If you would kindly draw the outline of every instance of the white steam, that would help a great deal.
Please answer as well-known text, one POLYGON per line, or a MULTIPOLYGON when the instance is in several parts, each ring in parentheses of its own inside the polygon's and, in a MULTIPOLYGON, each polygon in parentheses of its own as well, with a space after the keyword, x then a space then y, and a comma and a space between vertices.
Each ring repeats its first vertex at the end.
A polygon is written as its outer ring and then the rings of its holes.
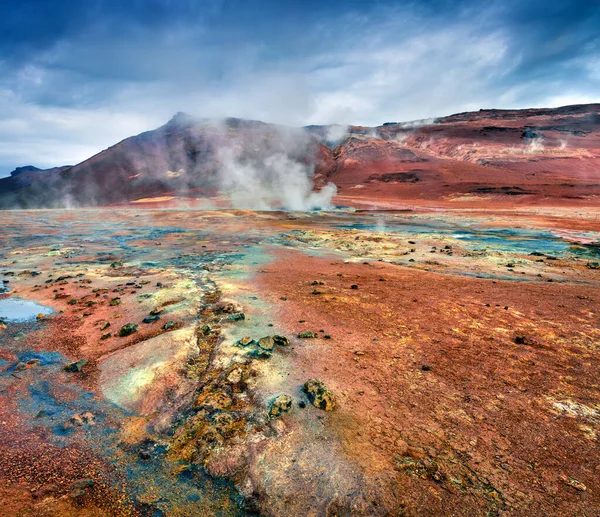
POLYGON ((218 153, 220 186, 223 194, 229 196, 232 206, 236 208, 259 210, 267 210, 280 209, 297 211, 330 208, 333 196, 338 192, 333 183, 327 185, 318 192, 313 191, 313 184, 312 180, 313 166, 299 162, 282 153, 277 153, 250 161, 243 160, 236 148, 221 148, 218 153))

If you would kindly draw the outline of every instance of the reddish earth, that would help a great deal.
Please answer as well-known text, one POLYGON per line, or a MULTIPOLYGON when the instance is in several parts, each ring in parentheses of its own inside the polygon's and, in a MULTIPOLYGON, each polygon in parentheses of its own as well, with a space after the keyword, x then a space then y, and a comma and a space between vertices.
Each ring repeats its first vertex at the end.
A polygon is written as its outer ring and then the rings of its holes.
POLYGON ((327 127, 286 130, 265 124, 231 119, 218 129, 180 115, 160 129, 124 141, 78 166, 47 172, 27 169, 0 183, 1 206, 52 204, 112 204, 109 209, 3 211, 0 245, 0 315, 10 315, 0 322, 0 496, 4 515, 185 517, 292 516, 600 516, 600 388, 598 381, 600 230, 598 207, 600 176, 599 104, 550 110, 490 111, 454 115, 422 126, 389 124, 375 128, 352 127, 343 142, 326 142, 327 127), (226 210, 232 199, 215 184, 214 153, 233 142, 248 163, 277 153, 314 168, 317 188, 334 181, 339 191, 333 203, 347 208, 308 212, 226 210), (28 321, 16 321, 6 307, 20 298, 39 303, 28 321), (65 371, 66 364, 85 358, 80 371, 65 371), (54 312, 35 318, 45 308, 54 312))
MULTIPOLYGON (((180 113, 161 128, 129 138, 77 165, 41 171, 16 169, 13 177, 0 180, 0 207, 52 207, 120 204, 155 198, 157 204, 171 206, 181 199, 184 206, 200 202, 202 208, 207 208, 206 200, 217 198, 217 206, 248 206, 229 194, 230 176, 223 178, 223 173, 231 164, 226 155, 232 152, 241 178, 240 190, 249 173, 244 167, 250 166, 258 171, 258 181, 267 187, 273 183, 272 177, 264 173, 265 164, 275 157, 288 160, 282 170, 288 170, 295 164, 306 165, 318 189, 333 181, 340 194, 338 202, 393 206, 400 204, 461 208, 500 206, 597 206, 600 195, 600 104, 590 104, 550 109, 513 110, 486 110, 455 115, 421 123, 389 123, 373 128, 350 126, 342 140, 328 141, 329 126, 294 128, 237 119, 227 119, 219 122, 196 119, 180 113)), ((251 188, 248 196, 256 195, 251 188)))
POLYGON ((264 516, 572 515, 596 516, 600 508, 598 434, 600 430, 598 260, 600 226, 595 209, 524 208, 517 210, 330 211, 314 213, 132 209, 64 211, 5 211, 0 276, 9 288, 0 301, 25 298, 55 309, 53 314, 25 323, 10 321, 0 325, 0 482, 5 515, 264 516), (336 404, 330 412, 314 406, 302 387, 311 378, 320 380, 336 404), (255 341, 269 334, 288 337, 290 345, 276 344, 261 350, 255 341), (82 358, 88 361, 79 372, 64 372, 64 365, 82 358), (277 416, 270 416, 281 394, 292 400, 277 416), (126 322, 139 325, 130 335, 119 335, 126 322), (245 335, 254 340, 248 347, 236 345, 245 335))

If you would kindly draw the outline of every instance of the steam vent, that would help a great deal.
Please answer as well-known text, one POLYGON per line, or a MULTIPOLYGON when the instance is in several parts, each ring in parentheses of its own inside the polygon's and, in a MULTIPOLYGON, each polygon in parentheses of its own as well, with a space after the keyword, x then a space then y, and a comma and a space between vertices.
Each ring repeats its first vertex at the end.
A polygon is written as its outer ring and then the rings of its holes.
POLYGON ((0 430, 0 517, 600 517, 600 158, 599 7, 593 2, 441 2, 247 2, 87 1, 10 1, 0 4, 0 430))

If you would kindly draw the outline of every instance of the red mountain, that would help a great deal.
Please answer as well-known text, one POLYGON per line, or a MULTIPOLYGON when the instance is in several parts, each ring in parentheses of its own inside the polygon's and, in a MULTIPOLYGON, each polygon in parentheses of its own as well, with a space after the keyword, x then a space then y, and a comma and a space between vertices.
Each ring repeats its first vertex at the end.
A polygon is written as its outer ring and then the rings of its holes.
POLYGON ((160 128, 129 138, 77 165, 41 171, 26 170, 0 181, 0 208, 23 207, 120 204, 143 198, 166 196, 200 198, 218 195, 226 189, 232 173, 241 188, 245 180, 273 182, 272 171, 262 176, 264 170, 294 169, 295 164, 312 176, 317 189, 329 182, 336 183, 341 203, 388 203, 407 202, 458 206, 499 203, 596 204, 600 198, 600 103, 550 109, 484 110, 415 123, 387 123, 375 128, 352 126, 345 131, 338 126, 314 126, 295 128, 238 119, 216 121, 197 119, 180 113, 160 128))

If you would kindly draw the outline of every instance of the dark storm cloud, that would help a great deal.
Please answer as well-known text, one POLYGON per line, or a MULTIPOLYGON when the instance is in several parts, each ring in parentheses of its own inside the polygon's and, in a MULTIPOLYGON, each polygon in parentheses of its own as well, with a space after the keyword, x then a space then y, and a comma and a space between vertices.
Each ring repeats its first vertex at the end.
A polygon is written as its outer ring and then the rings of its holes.
POLYGON ((91 0, 80 2, 61 0, 0 2, 0 175, 14 165, 32 162, 44 166, 79 161, 126 136, 159 125, 178 109, 206 116, 238 116, 292 124, 341 122, 375 124, 388 120, 416 119, 485 107, 524 107, 596 101, 600 85, 600 3, 588 1, 469 1, 427 0, 407 2, 300 1, 91 0))

